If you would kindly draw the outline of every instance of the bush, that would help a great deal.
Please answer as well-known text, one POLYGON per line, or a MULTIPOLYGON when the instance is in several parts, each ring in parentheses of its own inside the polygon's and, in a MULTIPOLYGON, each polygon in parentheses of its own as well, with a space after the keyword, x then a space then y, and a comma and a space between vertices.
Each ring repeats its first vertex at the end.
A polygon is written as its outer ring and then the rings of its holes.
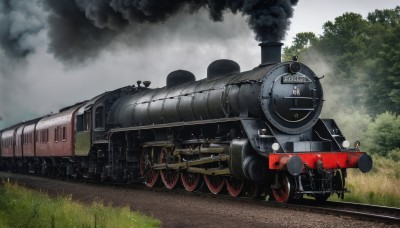
MULTIPOLYGON (((378 154, 382 156, 387 156, 389 152, 395 150, 396 148, 400 148, 400 117, 390 112, 386 112, 381 114, 376 117, 375 122, 371 123, 368 127, 366 135, 366 145, 369 152, 378 154)), ((398 152, 394 152, 395 157, 398 152)))
POLYGON ((393 150, 388 153, 388 157, 394 161, 399 162, 400 160, 400 148, 397 148, 393 150))

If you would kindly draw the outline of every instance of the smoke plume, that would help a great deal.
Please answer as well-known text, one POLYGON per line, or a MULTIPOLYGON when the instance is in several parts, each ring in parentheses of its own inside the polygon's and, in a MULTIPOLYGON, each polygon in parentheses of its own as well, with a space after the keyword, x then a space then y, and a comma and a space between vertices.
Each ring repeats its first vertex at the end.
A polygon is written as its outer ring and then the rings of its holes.
MULTIPOLYGON (((134 31, 132 39, 139 37, 146 39, 145 34, 152 36, 164 36, 160 33, 148 34, 149 24, 157 24, 161 27, 163 22, 180 13, 192 14, 204 9, 208 9, 210 19, 214 21, 222 21, 226 12, 236 13, 240 12, 246 17, 250 28, 254 31, 258 41, 279 41, 284 38, 286 30, 290 23, 289 19, 293 16, 293 6, 297 4, 298 0, 179 0, 63 0, 43 0, 46 8, 50 12, 48 17, 50 42, 49 49, 56 57, 63 61, 80 62, 85 59, 97 56, 99 52, 113 42, 118 35, 127 31, 134 31)), ((179 22, 185 23, 185 20, 179 22)))
POLYGON ((0 48, 4 50, 6 56, 13 58, 20 58, 34 52, 37 41, 37 34, 45 28, 45 15, 39 6, 39 0, 21 1, 23 0, 0 0, 0 48))
POLYGON ((185 23, 190 19, 190 15, 201 11, 208 10, 209 18, 214 21, 223 21, 225 13, 241 13, 246 17, 249 27, 253 30, 258 41, 279 41, 284 38, 286 30, 290 23, 289 19, 293 16, 293 6, 297 4, 298 0, 32 0, 28 1, 18 0, 0 0, 0 46, 9 58, 18 58, 25 57, 34 51, 37 44, 37 36, 40 31, 47 29, 49 40, 48 50, 55 55, 55 57, 64 62, 78 63, 96 56, 104 49, 111 45, 117 36, 128 33, 133 35, 132 40, 141 39, 145 40, 152 36, 164 37, 162 33, 150 33, 150 25, 156 25, 162 28, 167 20, 179 14, 185 14, 188 18, 177 23, 185 23))

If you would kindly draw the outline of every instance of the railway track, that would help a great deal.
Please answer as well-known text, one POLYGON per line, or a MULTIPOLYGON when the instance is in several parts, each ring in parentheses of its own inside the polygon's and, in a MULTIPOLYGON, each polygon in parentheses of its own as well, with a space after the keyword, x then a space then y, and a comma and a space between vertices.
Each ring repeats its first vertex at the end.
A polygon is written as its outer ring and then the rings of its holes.
POLYGON ((308 211, 315 213, 343 216, 347 216, 364 220, 383 222, 389 224, 400 224, 400 208, 355 203, 347 202, 326 201, 323 205, 317 204, 315 200, 311 200, 305 199, 291 203, 283 204, 273 201, 267 201, 263 199, 257 199, 249 197, 235 197, 225 194, 214 194, 200 191, 188 192, 183 189, 175 189, 171 190, 161 187, 149 188, 139 185, 135 185, 135 188, 145 189, 157 192, 163 192, 177 194, 194 195, 200 197, 204 197, 235 201, 239 201, 258 204, 270 207, 285 208, 297 210, 308 211))
MULTIPOLYGON (((202 193, 196 192, 197 195, 202 196, 209 197, 213 197, 226 200, 235 200, 248 202, 253 203, 261 204, 270 207, 286 208, 290 209, 306 211, 317 213, 351 217, 370 221, 374 221, 383 222, 389 224, 396 224, 400 225, 400 208, 389 207, 374 205, 362 204, 347 202, 341 202, 327 201, 322 205, 317 204, 315 200, 310 200, 304 199, 300 201, 295 202, 286 204, 281 204, 274 201, 268 201, 264 200, 245 197, 241 197, 235 198, 228 195, 216 195, 208 193, 202 193)), ((179 194, 186 193, 183 189, 179 194)))
MULTIPOLYGON (((262 199, 258 199, 244 196, 240 197, 233 197, 227 194, 214 194, 207 192, 200 191, 189 192, 184 189, 177 188, 172 190, 161 187, 148 188, 141 185, 134 185, 134 189, 144 189, 156 192, 161 192, 183 195, 192 195, 200 197, 215 198, 225 200, 246 202, 270 207, 285 208, 304 211, 309 211, 315 213, 327 214, 341 216, 346 216, 363 220, 383 222, 389 224, 400 224, 400 208, 364 204, 347 202, 343 202, 327 201, 322 205, 311 199, 304 199, 294 202, 286 204, 281 204, 274 201, 269 201, 262 199)), ((132 185, 109 183, 109 185, 116 185, 130 188, 132 185)))
MULTIPOLYGON (((323 205, 317 204, 315 200, 304 199, 294 202, 286 204, 281 204, 274 201, 268 201, 264 199, 257 199, 249 197, 236 197, 236 198, 226 194, 214 194, 198 190, 200 191, 189 192, 184 189, 177 188, 172 190, 161 187, 155 187, 151 188, 141 185, 130 185, 112 182, 101 182, 90 180, 84 182, 91 185, 104 186, 113 186, 118 187, 139 189, 143 190, 144 189, 155 192, 171 194, 186 195, 232 201, 236 201, 262 205, 267 207, 286 208, 296 210, 306 211, 316 213, 350 217, 364 220, 382 222, 388 224, 400 225, 400 208, 389 207, 356 203, 327 201, 323 205)), ((83 181, 78 179, 70 179, 66 181, 78 183, 83 183, 83 181)), ((1 172, 3 177, 4 175, 9 176, 8 173, 1 172)), ((13 173, 12 175, 19 176, 24 174, 17 174, 13 173)), ((35 176, 41 178, 47 178, 49 177, 35 176)))
POLYGON ((376 221, 400 225, 400 208, 372 205, 355 203, 347 202, 343 202, 327 201, 322 205, 318 205, 315 201, 311 200, 303 200, 295 203, 289 204, 288 203, 288 207, 293 208, 304 210, 309 210, 315 212, 327 214, 331 214, 343 216, 347 216, 371 221, 376 221))

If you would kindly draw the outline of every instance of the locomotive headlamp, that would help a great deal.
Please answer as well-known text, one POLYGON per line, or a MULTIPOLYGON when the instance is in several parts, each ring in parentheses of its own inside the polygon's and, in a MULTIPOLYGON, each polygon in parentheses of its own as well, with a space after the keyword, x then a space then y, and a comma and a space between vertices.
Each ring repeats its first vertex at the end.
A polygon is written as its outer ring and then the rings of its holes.
POLYGON ((279 143, 273 143, 272 145, 272 149, 273 151, 277 151, 281 148, 280 147, 279 143))
POLYGON ((295 62, 291 62, 289 66, 289 71, 294 74, 294 73, 298 73, 300 71, 301 67, 299 62, 293 61, 295 62))
POLYGON ((267 133, 267 129, 259 129, 258 131, 258 135, 262 136, 260 135, 266 135, 267 133))
POLYGON ((356 148, 356 149, 360 148, 361 144, 361 142, 360 141, 356 141, 354 144, 354 148, 356 148))
POLYGON ((342 144, 342 147, 347 149, 348 147, 349 149, 350 143, 350 142, 346 140, 344 140, 342 144))

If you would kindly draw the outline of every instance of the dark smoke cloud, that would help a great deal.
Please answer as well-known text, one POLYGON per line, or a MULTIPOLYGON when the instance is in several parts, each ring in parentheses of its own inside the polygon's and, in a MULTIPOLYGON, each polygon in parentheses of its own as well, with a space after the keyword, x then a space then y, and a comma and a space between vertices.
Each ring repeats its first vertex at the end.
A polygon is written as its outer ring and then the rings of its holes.
POLYGON ((0 0, 0 47, 5 53, 7 57, 16 58, 24 57, 33 52, 37 43, 37 34, 44 29, 46 17, 39 5, 39 0, 31 0, 27 1, 19 0, 0 0))
MULTIPOLYGON (((178 22, 178 26, 191 20, 191 14, 207 11, 211 20, 216 21, 223 21, 225 13, 240 13, 245 16, 250 27, 255 33, 257 41, 279 41, 283 39, 290 23, 289 19, 293 16, 293 6, 297 4, 298 0, 31 0, 27 1, 21 0, 0 0, 0 49, 8 58, 23 58, 35 51, 38 42, 37 37, 40 32, 44 30, 48 32, 49 43, 48 49, 58 59, 65 63, 81 63, 88 59, 98 56, 101 51, 109 47, 122 34, 129 34, 135 42, 128 42, 141 48, 143 43, 156 37, 162 37, 166 35, 164 26, 165 22, 178 15, 187 15, 184 19, 178 22), (159 33, 155 27, 159 28, 159 33)), ((209 32, 209 36, 217 36, 209 32)))
POLYGON ((293 16, 293 8, 292 6, 297 4, 298 0, 281 0, 271 1, 253 0, 244 1, 243 10, 244 14, 250 15, 249 20, 249 26, 252 28, 256 35, 256 39, 259 41, 280 41, 284 38, 287 29, 290 23, 289 19, 293 16))
MULTIPOLYGON (((222 21, 226 12, 236 13, 240 12, 247 17, 248 24, 255 33, 257 41, 279 41, 284 38, 286 30, 290 23, 289 19, 293 16, 293 6, 297 4, 298 0, 56 0, 43 0, 49 15, 48 19, 50 40, 49 49, 59 60, 76 63, 98 55, 100 51, 112 43, 118 35, 128 31, 133 35, 132 39, 148 39, 143 35, 164 36, 160 33, 148 34, 150 24, 157 24, 162 28, 163 22, 180 13, 192 14, 197 12, 201 9, 208 9, 211 21, 222 21)), ((179 22, 185 23, 185 20, 179 22)))

